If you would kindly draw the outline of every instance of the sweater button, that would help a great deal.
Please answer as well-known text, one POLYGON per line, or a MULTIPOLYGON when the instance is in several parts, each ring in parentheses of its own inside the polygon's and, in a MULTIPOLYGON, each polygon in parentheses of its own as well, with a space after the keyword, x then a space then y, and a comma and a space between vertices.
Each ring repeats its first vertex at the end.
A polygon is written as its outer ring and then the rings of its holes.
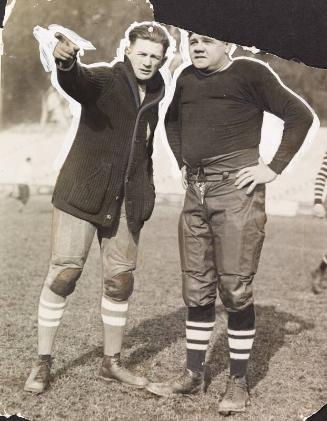
POLYGON ((106 219, 111 220, 112 217, 109 213, 106 217, 106 219))

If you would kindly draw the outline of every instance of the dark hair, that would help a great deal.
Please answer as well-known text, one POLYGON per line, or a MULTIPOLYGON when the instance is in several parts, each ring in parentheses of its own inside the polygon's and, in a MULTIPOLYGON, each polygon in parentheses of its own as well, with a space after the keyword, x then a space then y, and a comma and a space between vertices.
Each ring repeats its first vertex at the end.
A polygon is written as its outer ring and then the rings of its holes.
POLYGON ((165 55, 170 44, 168 37, 166 33, 160 26, 151 24, 141 24, 143 25, 135 26, 129 33, 129 40, 131 45, 135 43, 137 39, 143 39, 162 44, 165 55))

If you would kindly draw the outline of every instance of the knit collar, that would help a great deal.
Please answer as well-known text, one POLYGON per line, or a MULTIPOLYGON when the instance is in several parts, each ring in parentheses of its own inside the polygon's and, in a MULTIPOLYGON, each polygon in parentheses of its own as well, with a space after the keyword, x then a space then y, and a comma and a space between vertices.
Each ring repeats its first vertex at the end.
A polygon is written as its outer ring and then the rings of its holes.
POLYGON ((221 70, 217 70, 210 73, 207 73, 202 71, 198 69, 193 65, 190 66, 192 67, 194 72, 199 79, 202 79, 210 77, 218 74, 222 74, 232 67, 234 62, 232 61, 231 61, 228 66, 227 66, 221 70))

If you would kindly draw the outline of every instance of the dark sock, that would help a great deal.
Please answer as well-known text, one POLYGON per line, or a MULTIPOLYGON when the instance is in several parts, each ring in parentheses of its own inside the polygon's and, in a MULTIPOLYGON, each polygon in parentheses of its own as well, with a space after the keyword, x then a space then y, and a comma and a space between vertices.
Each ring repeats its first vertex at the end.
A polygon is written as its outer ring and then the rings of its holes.
POLYGON ((208 305, 199 307, 188 307, 188 315, 186 323, 187 368, 192 371, 197 372, 204 372, 204 365, 206 353, 215 322, 215 303, 213 303, 208 305))
POLYGON ((52 358, 50 354, 49 356, 48 354, 46 355, 39 355, 39 359, 40 361, 44 361, 48 363, 50 366, 52 362, 52 358))
POLYGON ((236 312, 228 312, 228 339, 230 351, 230 375, 237 377, 245 377, 247 370, 247 366, 251 351, 255 334, 255 316, 254 305, 252 304, 243 310, 236 312))

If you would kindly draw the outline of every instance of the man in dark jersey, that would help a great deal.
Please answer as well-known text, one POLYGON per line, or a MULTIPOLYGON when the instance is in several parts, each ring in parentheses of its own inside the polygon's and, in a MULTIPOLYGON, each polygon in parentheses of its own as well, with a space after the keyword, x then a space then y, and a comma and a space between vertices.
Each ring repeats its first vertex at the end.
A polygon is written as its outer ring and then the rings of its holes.
POLYGON ((264 237, 264 229, 266 221, 265 206, 265 184, 274 180, 284 169, 301 146, 313 121, 313 114, 304 102, 283 86, 267 65, 256 60, 243 58, 231 60, 229 56, 231 45, 205 36, 190 34, 189 40, 192 65, 184 69, 177 81, 175 93, 166 116, 166 129, 169 143, 183 174, 183 184, 187 188, 184 206, 179 222, 179 242, 183 283, 183 297, 188 310, 186 325, 187 366, 183 374, 176 379, 166 383, 150 383, 146 388, 153 393, 164 396, 179 393, 189 394, 198 392, 204 385, 204 365, 206 352, 215 321, 215 304, 218 288, 220 297, 228 313, 228 339, 230 354, 230 375, 224 396, 219 405, 219 412, 226 414, 244 411, 249 399, 246 376, 247 366, 255 334, 255 315, 252 290, 252 281, 257 268, 264 237), (282 118, 285 124, 280 146, 271 163, 267 166, 259 156, 259 147, 264 110, 282 118))

